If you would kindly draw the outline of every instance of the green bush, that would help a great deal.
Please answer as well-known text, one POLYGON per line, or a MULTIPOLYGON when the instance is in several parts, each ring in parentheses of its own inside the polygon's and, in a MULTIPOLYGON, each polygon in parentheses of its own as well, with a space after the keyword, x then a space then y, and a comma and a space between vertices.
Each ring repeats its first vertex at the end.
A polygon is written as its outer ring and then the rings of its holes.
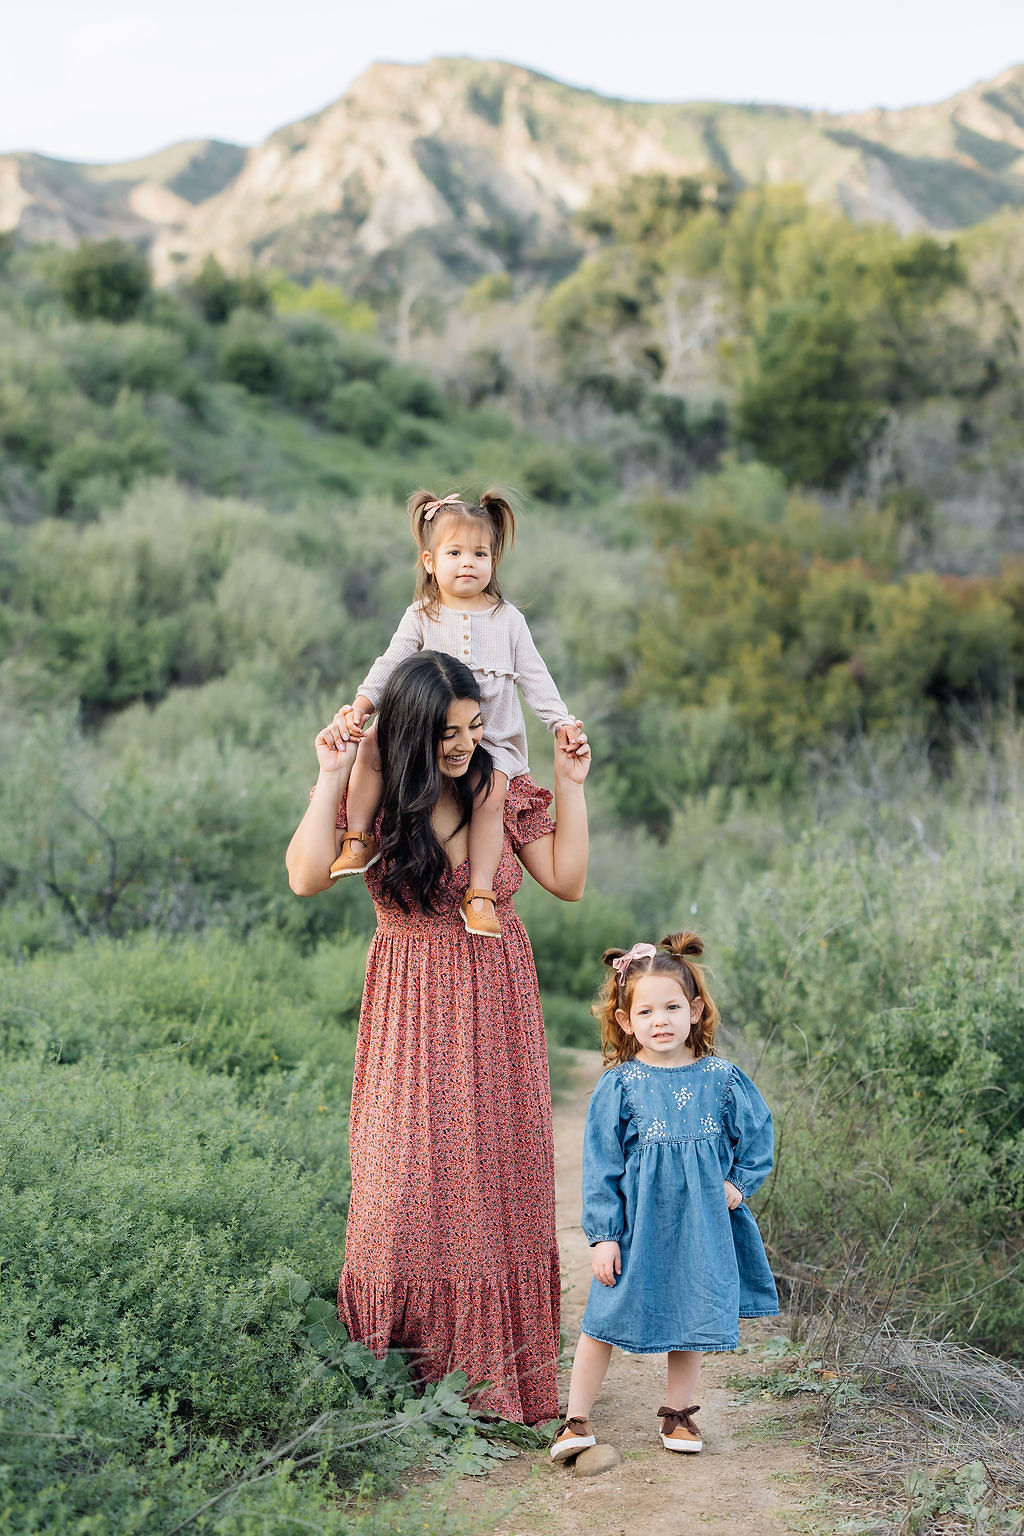
POLYGON ((151 281, 148 261, 144 253, 133 246, 116 239, 95 243, 85 242, 63 259, 60 271, 59 284, 61 295, 74 314, 83 320, 105 320, 117 323, 132 319, 138 312, 150 290, 151 281))
POLYGON ((204 318, 210 323, 216 325, 224 324, 236 310, 242 307, 254 312, 265 313, 271 308, 270 285, 256 273, 251 273, 229 275, 213 255, 208 255, 195 278, 185 286, 185 291, 195 302, 204 318))
POLYGON ((301 409, 322 407, 334 390, 346 377, 344 354, 335 329, 318 318, 304 316, 289 323, 286 331, 287 349, 285 357, 284 394, 288 402, 301 409))
POLYGON ((447 413, 447 403, 442 389, 429 374, 411 368, 392 365, 383 370, 379 376, 378 387, 386 399, 399 410, 407 412, 416 417, 442 419, 447 413))
POLYGON ((553 447, 539 447, 524 456, 521 473, 524 489, 532 496, 551 505, 565 505, 572 497, 574 489, 574 476, 571 457, 564 449, 553 447))
POLYGON ((181 336, 152 325, 143 325, 133 322, 114 328, 98 324, 82 327, 78 333, 67 338, 62 348, 70 376, 85 395, 105 406, 113 404, 121 390, 126 388, 145 395, 159 393, 179 398, 189 397, 196 377, 186 365, 187 345, 181 336))
POLYGON ((340 433, 350 434, 371 446, 380 445, 391 430, 394 420, 394 409, 375 386, 365 379, 355 379, 334 389, 327 403, 325 415, 328 424, 340 433))
POLYGON ((169 450, 166 442, 129 398, 120 403, 111 416, 112 437, 101 437, 87 429, 51 456, 44 476, 53 511, 60 517, 73 513, 80 516, 94 517, 104 510, 117 508, 124 493, 138 477, 162 474, 168 466, 169 450))
POLYGON ((883 402, 873 395, 859 351, 863 335, 856 316, 841 309, 804 303, 772 309, 756 342, 757 372, 741 394, 737 416, 738 432, 762 460, 782 468, 791 482, 835 488, 860 458, 872 431, 883 416, 883 402))
POLYGON ((285 377, 285 361, 283 343, 275 325, 248 309, 239 309, 232 312, 218 350, 218 370, 221 378, 239 385, 249 393, 256 395, 271 395, 277 392, 285 377))

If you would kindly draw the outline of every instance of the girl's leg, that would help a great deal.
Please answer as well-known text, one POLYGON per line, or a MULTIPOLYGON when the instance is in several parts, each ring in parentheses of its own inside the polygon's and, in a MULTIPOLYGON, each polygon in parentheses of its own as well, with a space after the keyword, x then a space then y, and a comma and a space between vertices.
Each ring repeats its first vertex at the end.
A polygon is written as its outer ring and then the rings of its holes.
MULTIPOLYGON (((469 870, 469 892, 492 892, 504 841, 504 805, 508 782, 507 774, 496 771, 487 797, 475 803, 468 833, 469 870)), ((467 930, 480 936, 501 937, 494 899, 477 895, 467 898, 463 905, 463 917, 467 930)))
POLYGON ((551 1458, 557 1462, 567 1460, 597 1442, 590 1425, 590 1413, 605 1376, 610 1358, 612 1346, 581 1333, 574 1356, 566 1418, 556 1435, 550 1450, 551 1458))
POLYGON ((666 1404, 660 1409, 662 1442, 666 1449, 679 1452, 700 1452, 703 1444, 699 1429, 689 1410, 695 1410, 697 1406, 693 1401, 702 1364, 702 1354, 694 1351, 669 1351, 668 1356, 667 1393, 666 1404))
POLYGON ((348 831, 341 853, 330 868, 332 878, 350 874, 360 874, 379 858, 375 840, 369 833, 380 804, 382 785, 380 757, 374 726, 372 724, 359 744, 349 781, 346 797, 346 808, 348 831))
POLYGON ((581 1333, 574 1356, 569 1391, 567 1415, 588 1420, 595 1400, 603 1383, 611 1356, 612 1345, 581 1333))
POLYGON ((682 1410, 692 1406, 702 1366, 702 1354, 695 1351, 669 1351, 667 1358, 668 1363, 667 1376, 667 1403, 672 1408, 682 1410))

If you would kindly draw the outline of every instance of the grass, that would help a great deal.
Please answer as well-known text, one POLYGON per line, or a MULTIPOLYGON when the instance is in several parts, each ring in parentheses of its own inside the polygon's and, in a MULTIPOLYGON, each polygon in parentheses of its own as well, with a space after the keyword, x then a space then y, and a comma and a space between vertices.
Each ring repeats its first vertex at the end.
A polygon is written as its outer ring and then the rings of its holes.
MULTIPOLYGON (((800 1418, 811 1427, 810 1442, 829 1475, 831 1490, 793 1517, 794 1529, 856 1536, 924 1536, 928 1533, 1017 1536, 1024 1530, 1024 1372, 991 1356, 938 1341, 894 1336, 881 1326, 864 1332, 845 1314, 781 1357, 777 1348, 754 1347, 750 1353, 760 1366, 728 1378, 740 1402, 806 1399, 800 1418)), ((745 1430, 744 1439, 792 1440, 792 1417, 766 1414, 745 1430)))

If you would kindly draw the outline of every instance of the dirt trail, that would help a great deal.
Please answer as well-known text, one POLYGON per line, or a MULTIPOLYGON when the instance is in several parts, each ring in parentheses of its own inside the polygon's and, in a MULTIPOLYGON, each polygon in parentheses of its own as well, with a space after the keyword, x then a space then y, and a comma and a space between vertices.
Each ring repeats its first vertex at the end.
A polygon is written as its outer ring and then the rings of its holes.
MULTIPOLYGON (((528 1453, 502 1464, 484 1479, 462 1479, 456 1488, 456 1500, 477 1515, 489 1513, 495 1536, 624 1536, 678 1536, 694 1527, 709 1526, 726 1536, 782 1536, 793 1531, 791 1520, 815 1491, 812 1455, 799 1441, 799 1424, 794 1417, 792 1439, 761 1440, 746 1433, 769 1414, 776 1419, 786 1408, 776 1402, 734 1406, 724 1379, 744 1367, 749 1356, 708 1355, 697 1397, 705 1448, 699 1456, 670 1455, 658 1442, 656 1410, 664 1398, 664 1356, 627 1356, 616 1350, 593 1417, 599 1443, 612 1443, 623 1456, 622 1464, 609 1472, 585 1479, 551 1463, 546 1452, 528 1453)), ((564 1329, 575 1343, 591 1277, 590 1252, 578 1223, 583 1129, 590 1092, 601 1071, 597 1052, 575 1052, 574 1088, 555 1104, 554 1120, 558 1235, 562 1265, 564 1329)), ((782 1331, 772 1319, 741 1324, 741 1342, 752 1344, 782 1331)), ((563 1405, 568 1384, 568 1369, 560 1383, 563 1405)))

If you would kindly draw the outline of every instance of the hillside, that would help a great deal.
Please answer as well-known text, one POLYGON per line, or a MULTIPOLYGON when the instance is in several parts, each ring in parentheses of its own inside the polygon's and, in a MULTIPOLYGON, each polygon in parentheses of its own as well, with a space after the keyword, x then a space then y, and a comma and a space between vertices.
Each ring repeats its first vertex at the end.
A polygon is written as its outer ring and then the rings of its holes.
POLYGON ((1016 66, 937 105, 837 116, 785 107, 709 103, 649 104, 616 100, 564 85, 517 65, 439 58, 421 65, 375 64, 334 104, 273 134, 246 155, 233 145, 181 144, 143 161, 119 166, 76 166, 25 153, 0 157, 0 226, 64 244, 108 234, 149 239, 161 278, 192 269, 212 250, 227 266, 279 266, 297 275, 327 272, 367 292, 401 287, 415 271, 417 285, 461 286, 485 272, 507 269, 537 276, 564 271, 576 256, 570 218, 598 189, 640 172, 723 177, 736 186, 801 182, 812 200, 838 205, 857 220, 888 220, 901 231, 958 229, 978 222, 1002 207, 1024 204, 1024 66, 1016 66))
POLYGON ((133 162, 106 165, 77 164, 25 151, 0 156, 0 228, 15 229, 25 241, 52 241, 68 247, 83 239, 121 238, 151 241, 158 229, 185 227, 195 206, 215 196, 237 175, 247 154, 240 146, 217 141, 185 141, 133 162))

